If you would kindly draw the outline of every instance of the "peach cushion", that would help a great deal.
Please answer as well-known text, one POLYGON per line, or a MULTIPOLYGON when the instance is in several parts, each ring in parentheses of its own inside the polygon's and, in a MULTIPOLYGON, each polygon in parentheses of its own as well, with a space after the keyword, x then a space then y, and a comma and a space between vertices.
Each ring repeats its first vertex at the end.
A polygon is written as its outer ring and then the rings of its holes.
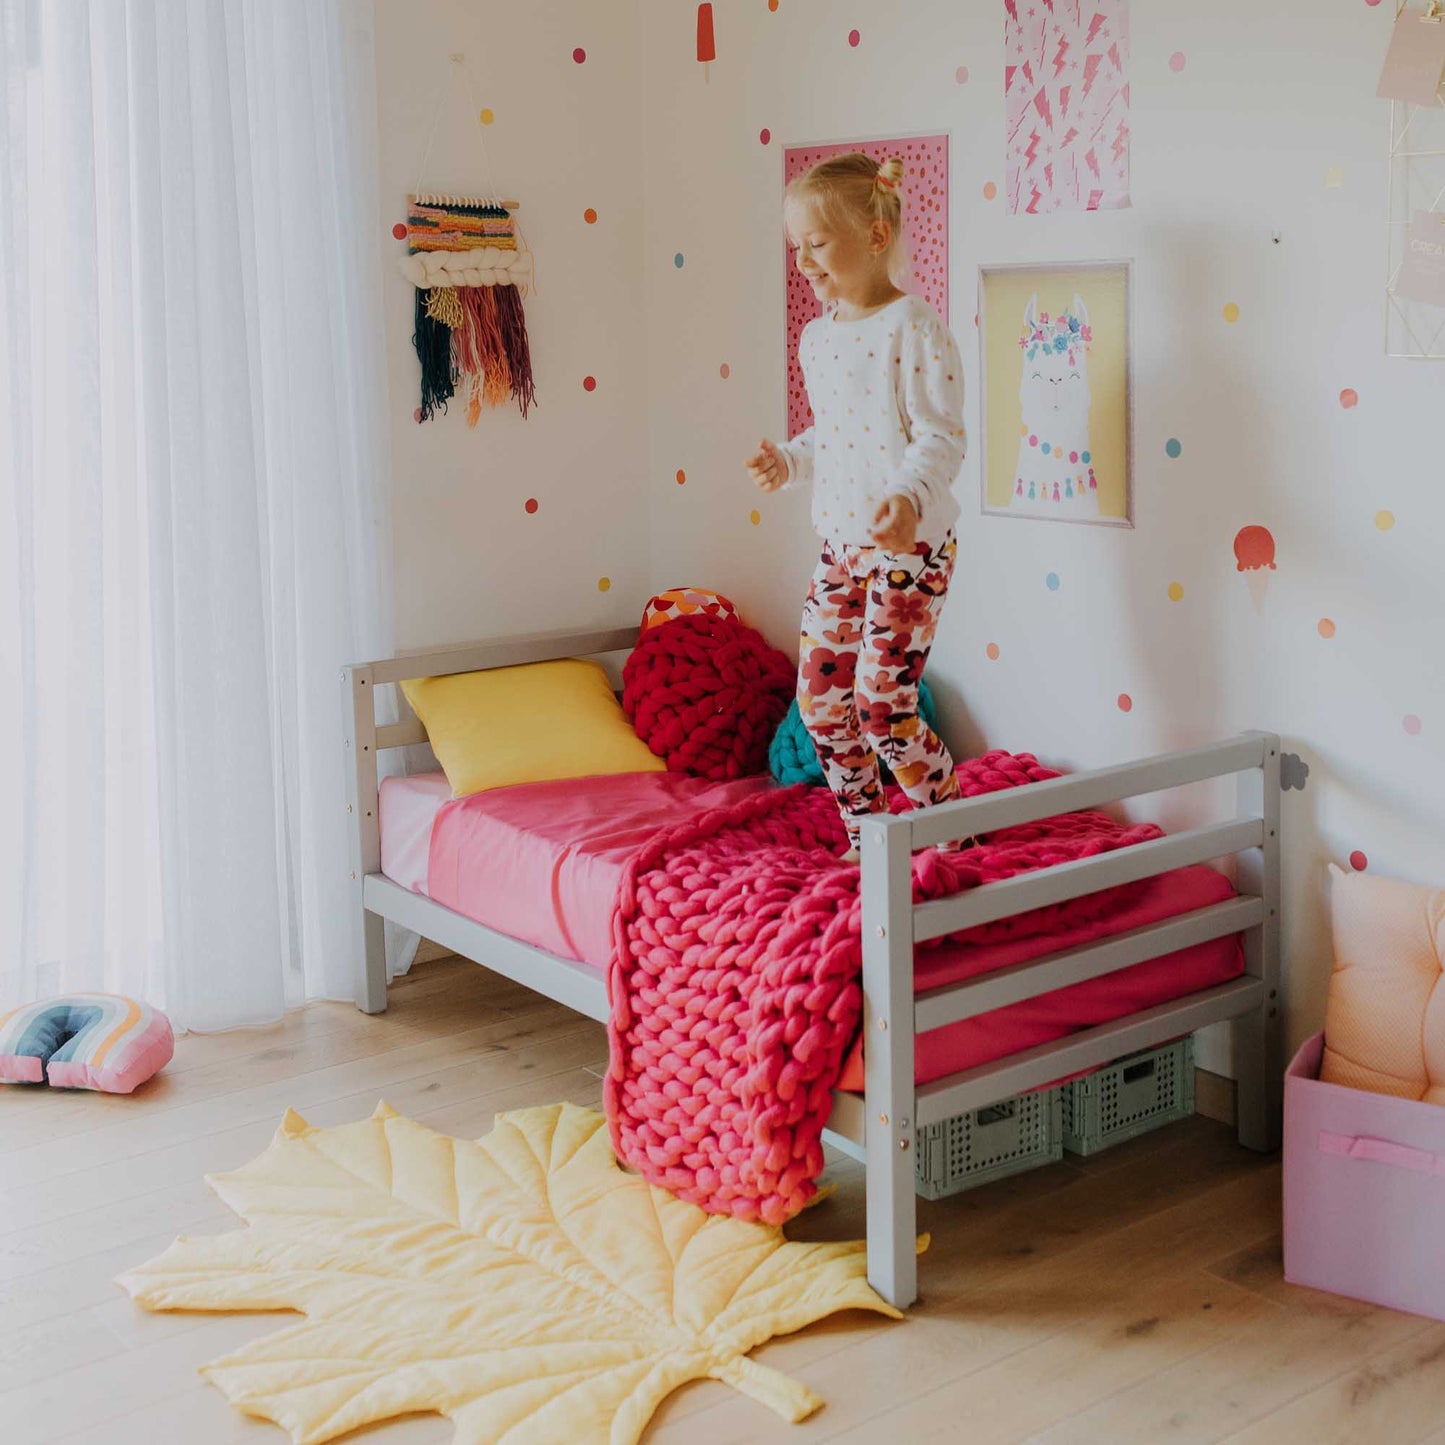
POLYGON ((1321 1079, 1326 1082, 1416 1100, 1445 1104, 1445 911, 1445 891, 1384 878, 1348 873, 1331 864, 1333 930, 1335 965, 1329 988, 1321 1079))

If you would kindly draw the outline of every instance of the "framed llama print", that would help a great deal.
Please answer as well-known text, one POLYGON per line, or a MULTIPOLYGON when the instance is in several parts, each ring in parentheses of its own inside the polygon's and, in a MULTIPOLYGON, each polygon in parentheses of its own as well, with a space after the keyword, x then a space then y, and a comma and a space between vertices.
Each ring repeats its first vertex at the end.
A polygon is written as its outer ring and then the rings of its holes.
POLYGON ((1051 266, 980 267, 979 314, 981 357, 981 507, 985 514, 1132 527, 1132 426, 1130 261, 1051 266))

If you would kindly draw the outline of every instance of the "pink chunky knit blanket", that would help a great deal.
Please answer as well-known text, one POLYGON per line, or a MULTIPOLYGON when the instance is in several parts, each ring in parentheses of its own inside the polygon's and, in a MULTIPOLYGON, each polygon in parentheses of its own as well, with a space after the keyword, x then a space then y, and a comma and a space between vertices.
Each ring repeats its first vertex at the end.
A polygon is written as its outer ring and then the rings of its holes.
MULTIPOLYGON (((761 793, 659 835, 631 861, 619 889, 609 970, 610 1061, 604 1096, 615 1151, 648 1180, 713 1212, 782 1224, 812 1197, 823 1163, 822 1134, 837 1081, 858 1025, 862 1005, 859 870, 840 861, 846 838, 829 790, 798 787, 761 793)), ((1086 811, 1001 831, 961 855, 919 854, 914 859, 914 899, 936 898, 1020 873, 1160 837, 1154 825, 1125 828, 1103 813, 1086 811)), ((958 934, 976 942, 1047 933, 1106 915, 1132 895, 1133 886, 1099 893, 958 934)), ((1030 755, 993 752, 958 766, 965 796, 1058 776, 1030 755)))

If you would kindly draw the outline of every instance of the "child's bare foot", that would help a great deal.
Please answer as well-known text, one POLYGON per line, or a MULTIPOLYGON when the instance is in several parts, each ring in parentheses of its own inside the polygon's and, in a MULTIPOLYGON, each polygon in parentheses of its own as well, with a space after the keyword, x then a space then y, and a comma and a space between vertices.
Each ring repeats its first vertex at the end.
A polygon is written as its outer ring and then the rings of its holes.
POLYGON ((846 864, 853 865, 861 864, 861 854, 857 847, 851 848, 841 856, 841 861, 846 864))

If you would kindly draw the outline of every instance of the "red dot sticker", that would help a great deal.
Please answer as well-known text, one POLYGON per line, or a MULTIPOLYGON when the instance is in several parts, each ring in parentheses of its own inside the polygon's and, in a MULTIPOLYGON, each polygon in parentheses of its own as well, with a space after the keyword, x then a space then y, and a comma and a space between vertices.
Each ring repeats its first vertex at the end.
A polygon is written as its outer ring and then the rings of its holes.
POLYGON ((722 363, 719 369, 720 377, 725 380, 730 377, 730 366, 726 363, 722 363))
POLYGON ((534 515, 538 510, 539 504, 536 498, 529 498, 525 503, 524 509, 528 515, 534 515))
POLYGON ((587 224, 595 224, 598 218, 598 214, 595 209, 589 207, 584 212, 584 219, 587 224))
POLYGON ((1340 405, 1345 409, 1351 409, 1357 406, 1359 400, 1358 393, 1353 388, 1345 388, 1340 393, 1339 397, 1340 405))
POLYGON ((770 143, 771 137, 770 129, 763 127, 759 133, 759 139, 761 144, 766 146, 770 143))
POLYGON ((583 384, 584 390, 590 393, 596 390, 597 384, 595 377, 589 375, 584 378, 583 384))
POLYGON ((850 46, 856 48, 860 44, 861 38, 860 30, 856 29, 851 30, 848 36, 848 42, 850 46))
POLYGON ((408 228, 405 223, 399 222, 392 227, 392 233, 393 237, 399 240, 406 239, 408 232, 408 228))
POLYGON ((575 63, 579 65, 583 64, 587 58, 587 54, 584 48, 579 47, 573 50, 572 57, 575 63))
POLYGON ((684 469, 679 468, 676 473, 676 481, 679 486, 684 485, 686 481, 686 474, 684 469))
POLYGON ((1120 711, 1127 713, 1131 712, 1133 707, 1133 701, 1131 695, 1124 693, 1119 695, 1117 701, 1117 705, 1120 711))
POLYGON ((1368 866, 1368 859, 1366 854, 1358 850, 1354 850, 1349 857, 1349 861, 1352 868, 1357 872, 1363 872, 1367 870, 1368 866))

